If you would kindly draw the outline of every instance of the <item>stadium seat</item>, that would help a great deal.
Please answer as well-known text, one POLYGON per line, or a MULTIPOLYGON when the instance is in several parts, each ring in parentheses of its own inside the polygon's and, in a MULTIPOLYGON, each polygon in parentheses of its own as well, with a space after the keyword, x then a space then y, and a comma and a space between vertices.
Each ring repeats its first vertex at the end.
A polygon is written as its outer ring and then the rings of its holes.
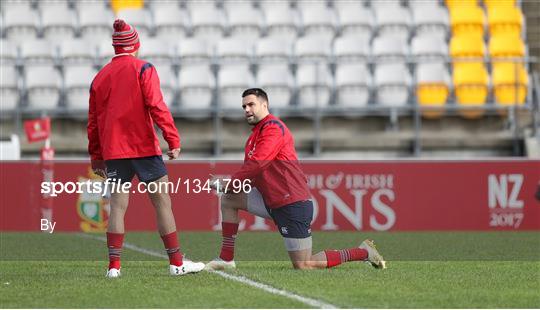
POLYGON ((292 0, 290 1, 294 4, 292 5, 295 6, 301 11, 309 10, 314 9, 328 8, 327 3, 326 1, 314 0, 292 0))
POLYGON ((436 35, 444 39, 445 39, 448 33, 449 27, 449 19, 448 12, 445 8, 435 4, 436 5, 429 5, 419 6, 413 7, 412 13, 413 17, 413 21, 415 28, 417 36, 426 33, 436 35))
POLYGON ((4 0, 0 2, 0 9, 4 12, 15 9, 28 10, 28 11, 32 9, 31 5, 33 5, 31 1, 11 0, 4 0))
POLYGON ((244 7, 238 8, 232 8, 227 11, 228 28, 230 36, 240 38, 249 44, 253 44, 261 35, 263 16, 261 12, 257 9, 244 7), (246 18, 247 15, 251 18, 246 18))
POLYGON ((266 66, 261 66, 257 72, 256 81, 257 87, 263 88, 270 96, 269 100, 270 102, 270 108, 281 108, 289 106, 293 91, 294 84, 292 75, 286 66, 274 65, 268 65, 266 66))
POLYGON ((271 37, 278 37, 292 42, 296 39, 297 35, 297 19, 295 15, 293 10, 287 9, 283 9, 280 7, 275 8, 271 7, 264 11, 265 15, 266 23, 267 35, 271 37))
POLYGON ((176 75, 172 66, 168 64, 159 64, 154 66, 157 72, 160 82, 160 87, 163 95, 163 99, 167 106, 171 107, 175 104, 176 100, 176 96, 178 85, 177 79, 176 75))
MULTIPOLYGON (((474 6, 478 6, 479 2, 478 0, 445 0, 445 3, 449 10, 452 10, 457 7, 465 7, 463 6, 469 7, 474 6)), ((498 0, 494 0, 496 1, 498 0)))
POLYGON ((88 110, 89 100, 89 90, 92 82, 97 72, 92 66, 74 66, 64 68, 64 83, 66 98, 66 104, 69 109, 86 112, 88 110))
POLYGON ((29 67, 25 67, 25 86, 28 94, 27 99, 29 109, 43 110, 57 109, 60 97, 61 79, 59 72, 52 66, 31 66, 29 67))
POLYGON ((450 18, 452 33, 453 36, 456 36, 464 34, 472 35, 476 35, 483 38, 484 32, 484 26, 486 22, 484 11, 480 7, 476 6, 462 6, 458 5, 450 10, 450 18))
POLYGON ((343 7, 338 7, 338 18, 342 36, 347 36, 351 34, 358 36, 363 36, 370 40, 373 30, 374 32, 374 19, 373 12, 369 9, 360 5, 359 6, 343 7))
POLYGON ((502 34, 490 36, 489 47, 489 51, 490 57, 494 58, 517 57, 525 57, 526 53, 526 49, 525 44, 522 39, 514 34, 507 34, 502 34))
POLYGON ((335 29, 336 19, 335 12, 329 8, 320 6, 315 6, 313 7, 309 7, 301 10, 301 16, 304 36, 316 36, 331 42, 335 35, 335 29))
POLYGON ((155 65, 162 65, 171 66, 174 56, 174 52, 170 44, 169 41, 155 38, 147 39, 140 45, 139 54, 141 58, 155 65))
POLYGON ((114 17, 111 11, 101 6, 97 6, 83 7, 79 4, 78 14, 79 18, 79 24, 81 36, 89 42, 100 42, 107 39, 110 39, 112 34, 112 26, 114 21, 114 17))
POLYGON ((522 32, 523 24, 524 20, 523 15, 521 11, 518 7, 510 6, 494 6, 488 10, 488 23, 489 27, 490 35, 493 36, 499 35, 507 33, 513 34, 517 36, 521 36, 522 32))
POLYGON ((411 83, 411 78, 408 70, 406 64, 402 63, 393 63, 389 64, 378 64, 375 69, 374 78, 374 85, 376 88, 376 92, 377 104, 384 106, 404 106, 407 104, 409 96, 409 90, 411 83))
POLYGON ((56 47, 47 40, 41 39, 36 39, 24 42, 21 46, 21 57, 26 65, 39 64, 54 65, 57 57, 57 51, 56 47))
POLYGON ((115 54, 112 44, 111 40, 105 40, 101 42, 101 43, 98 47, 98 64, 103 65, 111 61, 115 54))
POLYGON ((295 42, 294 49, 294 53, 299 63, 312 62, 318 62, 327 63, 331 54, 331 48, 329 44, 325 39, 318 37, 302 37, 295 42))
POLYGON ((254 9, 253 1, 249 0, 222 0, 222 4, 224 9, 229 12, 232 10, 240 10, 244 11, 247 9, 254 9))
POLYGON ((411 55, 419 62, 444 62, 448 55, 448 46, 445 40, 438 35, 431 33, 424 33, 414 37, 411 43, 411 55))
POLYGON ((94 0, 90 1, 74 1, 72 2, 73 4, 76 8, 79 13, 82 10, 101 10, 106 9, 110 12, 112 13, 112 11, 110 11, 109 5, 110 4, 109 0, 94 0))
POLYGON ((409 52, 407 41, 402 39, 402 37, 391 34, 376 37, 372 43, 372 56, 378 61, 399 61, 404 62, 409 52))
POLYGON ((171 10, 175 10, 180 8, 180 1, 168 0, 152 0, 150 1, 146 1, 145 4, 147 6, 154 12, 157 10, 163 10, 167 9, 171 10))
POLYGON ((58 44, 67 39, 74 38, 75 36, 75 17, 73 11, 66 6, 46 6, 41 9, 41 18, 43 30, 43 36, 48 40, 58 44))
POLYGON ((144 5, 145 0, 108 0, 110 1, 110 5, 113 11, 117 13, 120 11, 128 9, 142 9, 144 5))
POLYGON ((155 31, 156 37, 163 40, 167 40, 171 42, 176 42, 178 39, 186 37, 188 32, 187 28, 188 28, 189 15, 177 6, 170 7, 166 6, 155 6, 153 10, 155 26, 155 31))
POLYGON ((247 66, 250 64, 253 53, 253 47, 249 43, 245 42, 240 38, 226 38, 221 40, 217 44, 216 51, 216 55, 218 59, 221 66, 228 65, 240 65, 247 66))
POLYGON ((125 20, 131 25, 135 27, 142 41, 150 36, 152 32, 152 28, 151 19, 149 13, 146 9, 128 8, 124 9, 120 9, 117 13, 117 17, 125 20))
POLYGON ((493 64, 493 69, 492 74, 495 99, 498 104, 505 106, 509 106, 517 104, 522 106, 525 102, 529 83, 527 71, 526 70, 522 63, 504 62, 498 62, 493 64))
POLYGON ((343 107, 362 107, 367 106, 368 102, 371 83, 371 75, 365 64, 354 63, 356 64, 339 64, 336 69, 336 74, 337 104, 343 107))
POLYGON ((60 47, 60 55, 64 66, 79 65, 83 64, 90 65, 94 63, 97 53, 96 45, 92 42, 89 42, 83 39, 71 39, 63 41, 60 47))
POLYGON ((210 65, 212 58, 212 51, 209 45, 206 41, 192 38, 187 38, 189 39, 180 40, 177 50, 179 59, 182 66, 195 64, 199 64, 210 65))
POLYGON ((259 0, 259 5, 262 11, 275 10, 289 10, 290 8, 290 2, 287 0, 277 0, 279 1, 273 0, 259 0))
POLYGON ((37 39, 38 30, 38 16, 34 10, 30 10, 24 7, 15 6, 15 7, 3 10, 3 25, 6 38, 14 42, 20 43, 25 41, 37 39))
MULTIPOLYGON (((458 104, 465 107, 482 107, 485 105, 488 94, 489 75, 483 63, 465 62, 467 63, 459 63, 454 65, 453 74, 453 81, 456 99, 458 104)), ((477 118, 482 116, 484 111, 481 109, 467 109, 459 112, 465 117, 470 118, 477 118)))
POLYGON ((498 6, 505 7, 515 7, 517 3, 516 4, 516 0, 483 0, 484 6, 485 6, 487 10, 489 10, 494 7, 500 7, 498 6))
POLYGON ((224 36, 224 30, 223 26, 224 22, 224 17, 222 13, 216 7, 210 7, 202 6, 195 9, 190 9, 191 23, 193 34, 195 38, 206 40, 209 42, 213 42, 220 39, 224 36))
POLYGON ((0 111, 5 112, 14 110, 18 105, 20 97, 20 93, 18 80, 18 76, 16 68, 12 64, 8 64, 2 63, 0 66, 0 98, 1 96, 0 105, 0 111))
POLYGON ((440 109, 431 109, 422 111, 423 116, 427 118, 434 118, 439 117, 444 113, 444 109, 450 90, 450 76, 444 63, 430 63, 428 64, 418 64, 416 68, 416 92, 418 103, 421 107, 438 108, 440 109))
POLYGON ((451 38, 450 45, 450 56, 453 58, 482 58, 485 56, 486 50, 485 44, 483 38, 475 34, 467 35, 469 34, 460 34, 451 38))
POLYGON ((185 5, 190 11, 195 10, 202 10, 215 9, 216 7, 216 2, 220 0, 185 0, 185 5))
MULTIPOLYGON (((241 93, 248 88, 253 87, 254 83, 254 77, 248 69, 243 66, 231 66, 229 67, 221 68, 218 74, 219 98, 220 107, 224 108, 237 109, 241 112, 241 93)), ((244 116, 240 113, 237 115, 233 113, 232 118, 238 118, 244 116)))
MULTIPOLYGON (((409 35, 409 31, 411 27, 411 16, 409 10, 401 6, 376 6, 374 10, 375 12, 375 19, 377 26, 379 36, 384 35, 391 34, 399 37, 403 40, 408 40, 409 35)), ((379 4, 385 1, 378 1, 379 4)))
POLYGON ((196 66, 182 67, 179 73, 179 88, 181 96, 181 106, 185 108, 194 109, 209 109, 212 103, 215 86, 216 85, 214 77, 208 66, 196 66))
POLYGON ((257 63, 276 63, 289 64, 292 53, 292 46, 287 40, 283 40, 279 38, 268 37, 264 37, 257 41, 255 48, 255 54, 257 58, 257 63))
POLYGON ((338 64, 351 63, 365 63, 369 60, 370 50, 371 46, 369 42, 369 39, 363 36, 348 35, 346 36, 342 36, 338 38, 334 41, 334 46, 333 48, 335 59, 338 64))
POLYGON ((359 1, 361 0, 332 0, 331 2, 334 8, 339 11, 346 10, 357 10, 360 8, 364 8, 368 5, 365 4, 369 2, 368 0, 359 1))
POLYGON ((8 40, 0 39, 0 62, 4 65, 13 65, 17 62, 18 56, 17 46, 12 41, 8 40))
POLYGON ((298 91, 298 103, 300 108, 313 107, 319 106, 320 107, 324 107, 329 105, 333 84, 331 73, 326 65, 320 64, 318 65, 310 64, 299 65, 296 75, 298 91))

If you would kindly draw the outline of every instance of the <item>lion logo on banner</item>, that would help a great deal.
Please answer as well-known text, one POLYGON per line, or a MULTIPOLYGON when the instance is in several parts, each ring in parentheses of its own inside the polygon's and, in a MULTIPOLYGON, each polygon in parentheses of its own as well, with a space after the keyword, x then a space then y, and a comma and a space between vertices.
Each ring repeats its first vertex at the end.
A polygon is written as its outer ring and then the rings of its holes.
MULTIPOLYGON (((89 192, 87 188, 84 185, 82 188, 83 192, 79 194, 77 205, 77 212, 81 220, 80 227, 83 232, 105 232, 107 228, 108 219, 110 211, 110 200, 108 191, 105 196, 101 193, 89 192)), ((79 177, 79 182, 86 182, 90 179, 90 182, 98 182, 103 183, 103 179, 93 173, 89 167, 88 173, 88 177, 79 177)))

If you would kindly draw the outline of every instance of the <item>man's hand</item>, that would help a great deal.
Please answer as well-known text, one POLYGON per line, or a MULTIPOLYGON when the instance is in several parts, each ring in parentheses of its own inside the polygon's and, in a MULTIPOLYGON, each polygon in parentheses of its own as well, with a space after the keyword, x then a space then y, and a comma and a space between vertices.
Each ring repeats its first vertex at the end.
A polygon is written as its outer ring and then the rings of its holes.
POLYGON ((167 155, 169 158, 169 160, 177 159, 179 157, 181 150, 180 148, 178 148, 171 150, 167 151, 167 155))
POLYGON ((100 168, 94 168, 93 171, 93 173, 105 179, 107 179, 107 176, 105 170, 100 168))

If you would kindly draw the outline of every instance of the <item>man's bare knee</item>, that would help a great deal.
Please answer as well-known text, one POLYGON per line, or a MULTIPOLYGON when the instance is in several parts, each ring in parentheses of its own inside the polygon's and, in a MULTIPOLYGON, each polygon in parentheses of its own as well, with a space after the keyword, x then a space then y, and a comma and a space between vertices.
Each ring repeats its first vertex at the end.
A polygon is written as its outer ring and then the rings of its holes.
POLYGON ((243 202, 239 194, 224 194, 221 198, 221 208, 224 209, 240 209, 242 208, 242 204, 243 202))
POLYGON ((313 269, 313 267, 310 261, 293 261, 292 264, 293 264, 293 268, 299 270, 306 270, 313 269))

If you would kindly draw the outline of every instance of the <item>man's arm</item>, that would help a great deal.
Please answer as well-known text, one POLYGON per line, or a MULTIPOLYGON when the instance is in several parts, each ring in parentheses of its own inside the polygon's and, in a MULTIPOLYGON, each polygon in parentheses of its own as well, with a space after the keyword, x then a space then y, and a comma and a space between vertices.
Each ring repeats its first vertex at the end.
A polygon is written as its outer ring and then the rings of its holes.
POLYGON ((162 131, 164 139, 168 142, 169 150, 167 153, 171 159, 178 157, 180 150, 180 137, 171 114, 163 100, 163 96, 161 91, 159 78, 155 68, 151 63, 146 63, 142 68, 140 74, 141 83, 144 99, 153 120, 162 131))
POLYGON ((89 103, 88 122, 87 126, 88 144, 88 151, 90 155, 91 159, 91 164, 92 168, 96 174, 106 178, 105 171, 105 167, 103 159, 102 154, 99 135, 99 131, 97 121, 97 115, 95 97, 95 93, 91 84, 90 91, 89 103))
POLYGON ((232 176, 232 179, 237 179, 241 180, 250 179, 254 177, 267 167, 275 158, 279 152, 284 142, 284 132, 280 126, 274 123, 270 123, 263 128, 257 140, 255 150, 250 158, 245 161, 241 169, 232 176))

